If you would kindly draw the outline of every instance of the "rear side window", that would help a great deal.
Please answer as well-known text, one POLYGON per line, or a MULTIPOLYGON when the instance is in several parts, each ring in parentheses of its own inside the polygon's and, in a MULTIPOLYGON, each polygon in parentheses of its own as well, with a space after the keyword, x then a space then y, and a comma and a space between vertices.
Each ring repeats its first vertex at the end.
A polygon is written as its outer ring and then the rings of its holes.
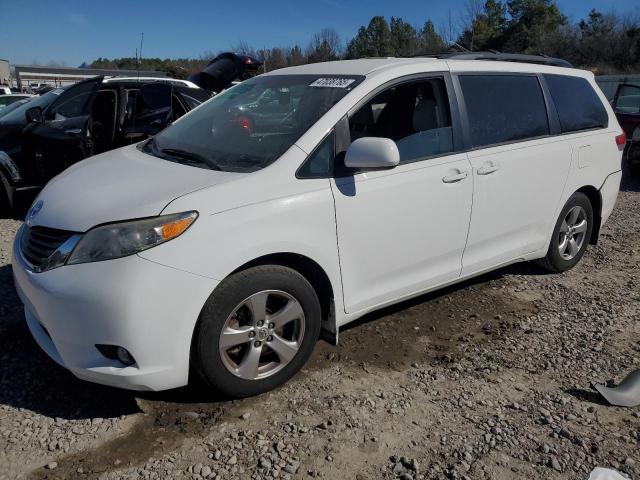
POLYGON ((588 81, 584 78, 559 75, 545 74, 544 77, 557 110, 562 132, 567 133, 596 128, 604 128, 608 126, 608 115, 600 99, 588 81))
POLYGON ((472 148, 545 136, 549 134, 549 124, 543 94, 537 77, 521 75, 461 75, 459 79, 463 94, 469 125, 472 148))

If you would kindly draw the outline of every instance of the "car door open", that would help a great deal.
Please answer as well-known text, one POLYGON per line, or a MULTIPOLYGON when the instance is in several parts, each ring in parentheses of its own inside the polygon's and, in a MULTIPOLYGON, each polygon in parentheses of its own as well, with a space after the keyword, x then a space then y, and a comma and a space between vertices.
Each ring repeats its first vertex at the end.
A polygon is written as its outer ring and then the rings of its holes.
POLYGON ((34 160, 36 169, 44 181, 59 173, 70 165, 91 155, 93 151, 91 116, 93 102, 99 88, 102 83, 103 77, 99 76, 83 81, 67 89, 47 108, 43 111, 38 107, 27 110, 26 114, 29 123, 25 129, 22 140, 24 152, 34 160))
POLYGON ((620 124, 627 136, 627 138, 631 138, 635 129, 640 126, 640 86, 628 84, 620 84, 615 95, 613 103, 613 107, 620 124))

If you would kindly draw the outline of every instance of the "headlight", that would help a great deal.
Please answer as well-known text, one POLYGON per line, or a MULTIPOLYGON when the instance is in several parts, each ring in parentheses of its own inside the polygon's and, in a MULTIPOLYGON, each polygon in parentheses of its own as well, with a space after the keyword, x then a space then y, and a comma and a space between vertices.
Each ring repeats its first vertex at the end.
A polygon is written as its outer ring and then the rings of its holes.
POLYGON ((75 264, 107 260, 118 258, 134 254, 153 247, 173 239, 184 233, 197 218, 198 213, 193 211, 144 219, 104 225, 92 229, 82 236, 66 263, 75 264))

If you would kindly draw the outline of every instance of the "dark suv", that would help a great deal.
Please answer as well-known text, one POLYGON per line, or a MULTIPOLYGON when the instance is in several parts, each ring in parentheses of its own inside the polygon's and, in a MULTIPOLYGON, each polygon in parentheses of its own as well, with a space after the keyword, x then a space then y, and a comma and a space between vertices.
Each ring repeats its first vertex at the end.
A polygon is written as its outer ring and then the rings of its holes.
POLYGON ((40 189, 47 181, 70 165, 87 157, 139 141, 162 130, 171 122, 211 97, 207 91, 188 81, 163 79, 111 78, 95 77, 63 89, 54 89, 20 106, 0 119, 0 203, 8 201, 9 208, 13 206, 16 198, 21 192, 40 189))

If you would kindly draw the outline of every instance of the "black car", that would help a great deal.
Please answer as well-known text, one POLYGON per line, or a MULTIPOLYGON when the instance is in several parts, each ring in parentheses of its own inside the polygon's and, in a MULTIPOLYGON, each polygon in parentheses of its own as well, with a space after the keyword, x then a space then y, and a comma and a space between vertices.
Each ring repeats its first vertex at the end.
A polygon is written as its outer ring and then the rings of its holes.
POLYGON ((89 156, 140 141, 160 131, 171 122, 210 98, 209 92, 188 81, 167 79, 109 78, 95 77, 62 89, 54 89, 23 104, 0 118, 0 203, 5 200, 11 208, 20 192, 40 189, 46 182, 69 166, 89 156))

